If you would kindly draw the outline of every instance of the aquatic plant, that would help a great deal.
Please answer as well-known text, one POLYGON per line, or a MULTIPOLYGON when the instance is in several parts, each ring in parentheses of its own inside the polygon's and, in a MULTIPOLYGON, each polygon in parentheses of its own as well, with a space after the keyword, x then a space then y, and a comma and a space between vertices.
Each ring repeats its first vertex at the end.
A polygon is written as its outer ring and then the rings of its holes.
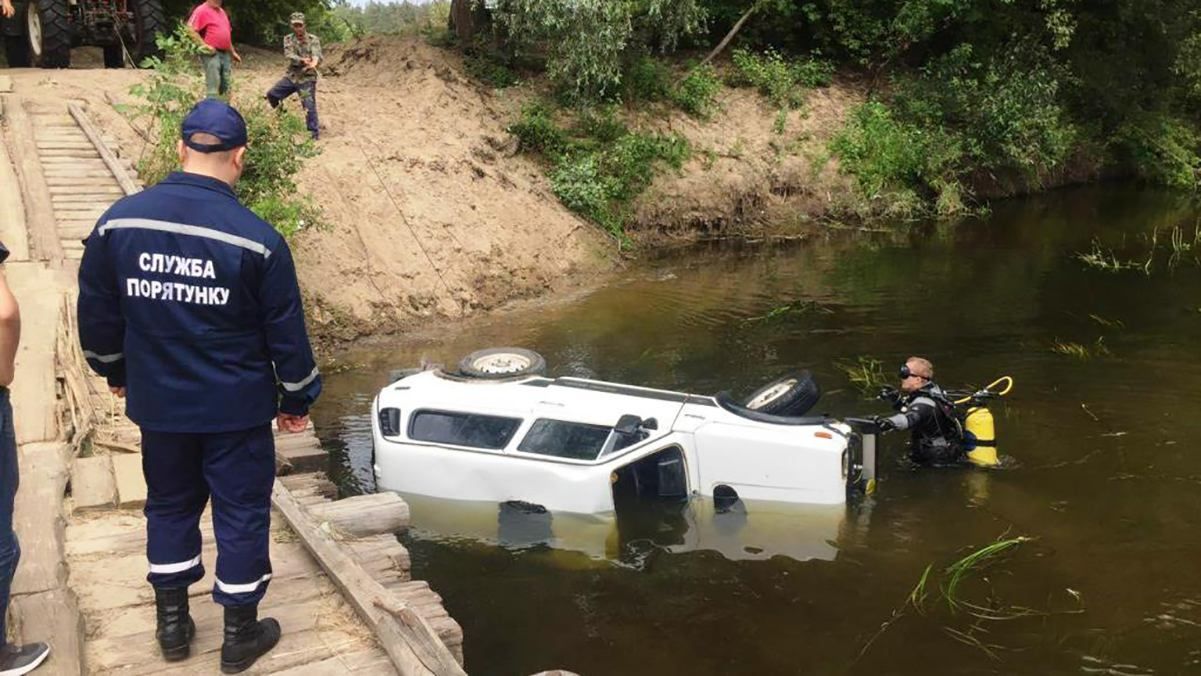
POLYGON ((1100 337, 1096 342, 1091 345, 1086 345, 1076 342, 1055 340, 1051 346, 1051 351, 1060 354, 1082 360, 1086 360, 1097 357, 1110 356, 1112 353, 1104 343, 1104 338, 1100 337))
POLYGON ((955 611, 966 604, 959 596, 960 587, 963 583, 1010 551, 1023 543, 1031 541, 1030 537, 1019 536, 1019 537, 1000 539, 986 546, 972 552, 945 568, 944 572, 947 578, 941 589, 942 595, 951 610, 955 611))
POLYGON ((864 397, 871 398, 875 396, 881 388, 888 383, 888 379, 884 372, 883 365, 879 359, 859 355, 854 361, 834 361, 834 366, 843 372, 864 397))
POLYGON ((788 317, 804 315, 813 313, 824 314, 834 314, 832 310, 815 301, 808 300, 788 303, 774 307, 764 314, 744 319, 744 323, 754 323, 775 321, 788 317))
POLYGON ((1125 326, 1124 322, 1118 319, 1108 319, 1099 315, 1090 313, 1089 318, 1104 327, 1109 328, 1123 329, 1125 326))

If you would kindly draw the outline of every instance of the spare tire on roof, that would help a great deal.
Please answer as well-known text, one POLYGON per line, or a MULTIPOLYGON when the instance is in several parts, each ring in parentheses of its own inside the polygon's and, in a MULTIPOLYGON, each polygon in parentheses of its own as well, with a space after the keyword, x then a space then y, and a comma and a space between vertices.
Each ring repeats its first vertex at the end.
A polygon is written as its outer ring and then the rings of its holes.
POLYGON ((821 390, 808 369, 779 377, 753 393, 742 404, 748 409, 771 415, 786 416, 802 416, 814 407, 821 398, 821 390))
POLYGON ((462 359, 459 364, 460 375, 472 378, 496 380, 524 376, 544 375, 546 371, 546 361, 539 353, 524 348, 502 347, 475 351, 462 359))

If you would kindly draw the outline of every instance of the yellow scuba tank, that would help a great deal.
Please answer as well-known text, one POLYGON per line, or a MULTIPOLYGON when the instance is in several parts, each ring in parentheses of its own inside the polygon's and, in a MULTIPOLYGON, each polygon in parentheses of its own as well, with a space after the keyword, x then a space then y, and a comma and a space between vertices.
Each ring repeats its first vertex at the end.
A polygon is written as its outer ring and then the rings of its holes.
POLYGON ((965 444, 966 455, 971 462, 979 466, 992 467, 998 465, 998 456, 996 442, 994 417, 985 405, 969 407, 964 420, 965 444))
POLYGON ((978 466, 985 467, 996 467, 999 463, 996 440, 995 420, 986 403, 989 399, 1006 396, 1012 389, 1014 384, 1013 378, 1009 376, 1002 376, 982 390, 955 401, 956 406, 970 403, 963 421, 964 441, 964 450, 969 461, 978 466), (1005 384, 1004 390, 993 391, 993 388, 1005 384))

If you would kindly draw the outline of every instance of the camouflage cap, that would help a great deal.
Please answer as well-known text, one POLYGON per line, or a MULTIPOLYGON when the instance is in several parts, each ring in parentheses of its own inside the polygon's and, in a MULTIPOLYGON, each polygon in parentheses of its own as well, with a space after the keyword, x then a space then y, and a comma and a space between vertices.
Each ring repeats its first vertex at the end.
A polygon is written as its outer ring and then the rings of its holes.
POLYGON ((290 24, 294 25, 297 24, 305 25, 305 15, 301 12, 293 12, 290 17, 290 24))

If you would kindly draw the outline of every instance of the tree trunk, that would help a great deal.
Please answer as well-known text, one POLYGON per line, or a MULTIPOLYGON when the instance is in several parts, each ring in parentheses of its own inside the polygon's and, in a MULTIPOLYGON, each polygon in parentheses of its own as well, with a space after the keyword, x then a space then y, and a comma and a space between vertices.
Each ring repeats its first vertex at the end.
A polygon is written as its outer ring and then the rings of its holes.
POLYGON ((751 6, 738 20, 731 29, 711 52, 693 69, 689 71, 677 81, 677 85, 681 82, 686 79, 689 74, 709 63, 725 50, 744 25, 761 6, 763 0, 757 0, 751 6))
POLYGON ((473 0, 452 0, 450 16, 451 29, 456 35, 460 43, 465 45, 471 41, 479 30, 476 13, 472 10, 473 0))

